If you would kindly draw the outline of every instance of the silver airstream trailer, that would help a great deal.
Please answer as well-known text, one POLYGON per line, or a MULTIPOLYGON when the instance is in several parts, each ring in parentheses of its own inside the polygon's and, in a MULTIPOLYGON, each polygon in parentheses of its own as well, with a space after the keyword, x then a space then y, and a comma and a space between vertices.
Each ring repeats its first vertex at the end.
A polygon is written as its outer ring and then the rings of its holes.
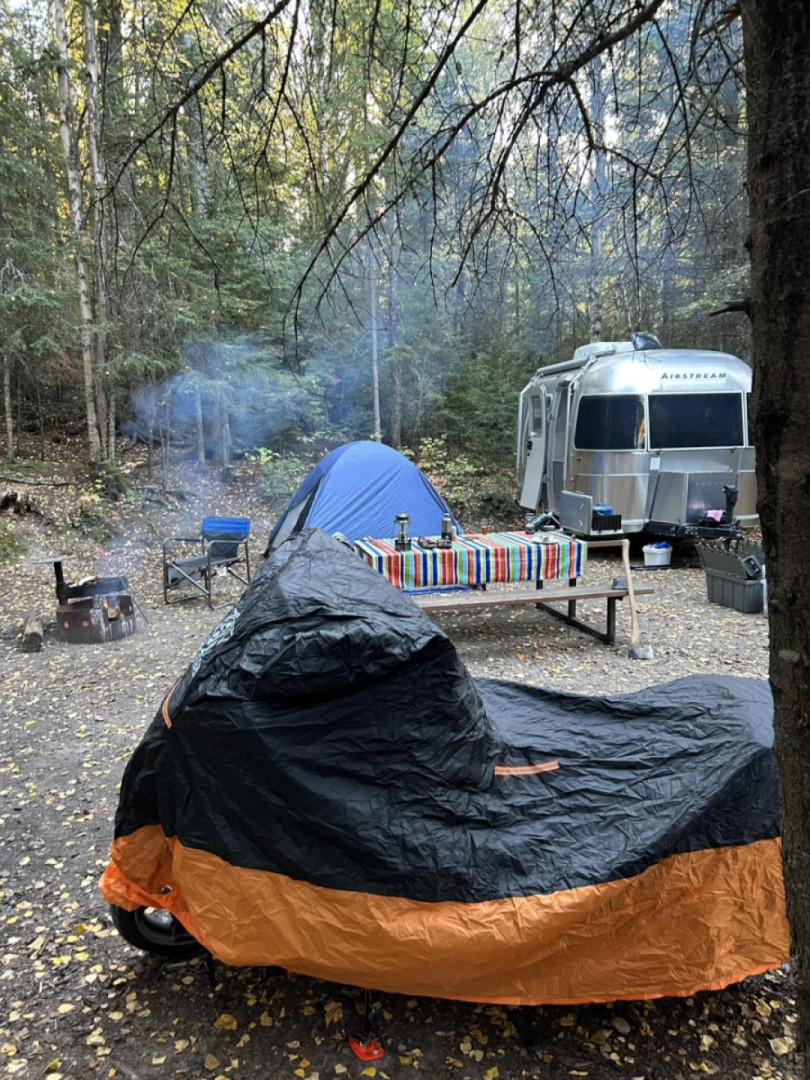
POLYGON ((755 454, 749 437, 747 400, 751 387, 751 368, 738 357, 718 352, 663 348, 653 334, 637 334, 627 342, 595 342, 577 349, 572 360, 539 369, 520 395, 517 447, 519 505, 529 511, 553 513, 563 527, 581 536, 645 532, 665 536, 724 536, 756 522, 755 454))

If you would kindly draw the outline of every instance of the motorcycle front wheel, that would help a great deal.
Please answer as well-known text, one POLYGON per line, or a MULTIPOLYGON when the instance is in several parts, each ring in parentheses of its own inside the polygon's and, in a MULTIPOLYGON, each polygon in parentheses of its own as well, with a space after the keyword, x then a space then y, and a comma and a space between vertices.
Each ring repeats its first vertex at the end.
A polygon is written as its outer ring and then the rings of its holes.
POLYGON ((141 951, 176 960, 189 958, 203 951, 203 947, 182 925, 174 916, 164 909, 143 907, 130 911, 114 905, 110 905, 111 918, 119 934, 130 944, 141 951))

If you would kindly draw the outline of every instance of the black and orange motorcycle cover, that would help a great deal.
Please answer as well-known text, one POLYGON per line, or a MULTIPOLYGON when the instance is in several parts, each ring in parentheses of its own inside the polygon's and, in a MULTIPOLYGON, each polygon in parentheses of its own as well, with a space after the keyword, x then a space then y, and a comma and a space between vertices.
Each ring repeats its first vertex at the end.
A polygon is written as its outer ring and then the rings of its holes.
POLYGON ((160 709, 124 773, 111 858, 100 885, 108 902, 131 910, 142 905, 168 908, 213 955, 229 965, 276 965, 316 977, 390 992, 512 1004, 573 1003, 687 994, 728 984, 785 962, 789 948, 781 868, 777 776, 772 747, 772 704, 767 683, 729 677, 692 677, 632 694, 596 699, 469 675, 447 636, 412 602, 334 538, 314 529, 289 539, 267 560, 232 613, 214 630, 160 709))

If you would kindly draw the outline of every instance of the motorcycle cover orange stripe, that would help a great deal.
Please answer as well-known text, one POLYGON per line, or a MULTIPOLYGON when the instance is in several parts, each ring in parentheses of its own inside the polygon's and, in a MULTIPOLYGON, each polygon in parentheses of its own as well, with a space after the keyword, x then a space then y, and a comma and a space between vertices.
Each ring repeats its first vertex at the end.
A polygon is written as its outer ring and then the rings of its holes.
POLYGON ((789 952, 779 852, 778 796, 767 684, 725 677, 692 678, 622 697, 595 699, 470 677, 445 635, 414 605, 341 545, 314 529, 287 541, 271 556, 236 608, 203 645, 163 712, 159 712, 125 771, 110 865, 101 883, 106 899, 122 907, 165 906, 218 958, 231 964, 272 964, 324 978, 391 991, 516 1004, 580 1002, 677 994, 718 987, 781 963, 789 952))

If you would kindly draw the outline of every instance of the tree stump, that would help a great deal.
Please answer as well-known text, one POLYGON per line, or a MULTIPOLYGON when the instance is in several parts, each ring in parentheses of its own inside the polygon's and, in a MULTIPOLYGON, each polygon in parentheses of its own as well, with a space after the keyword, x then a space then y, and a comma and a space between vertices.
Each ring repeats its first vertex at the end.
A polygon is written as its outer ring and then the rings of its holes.
POLYGON ((26 620, 23 630, 22 645, 22 651, 28 653, 40 651, 42 649, 44 633, 44 627, 42 619, 38 616, 34 614, 30 614, 26 620))

